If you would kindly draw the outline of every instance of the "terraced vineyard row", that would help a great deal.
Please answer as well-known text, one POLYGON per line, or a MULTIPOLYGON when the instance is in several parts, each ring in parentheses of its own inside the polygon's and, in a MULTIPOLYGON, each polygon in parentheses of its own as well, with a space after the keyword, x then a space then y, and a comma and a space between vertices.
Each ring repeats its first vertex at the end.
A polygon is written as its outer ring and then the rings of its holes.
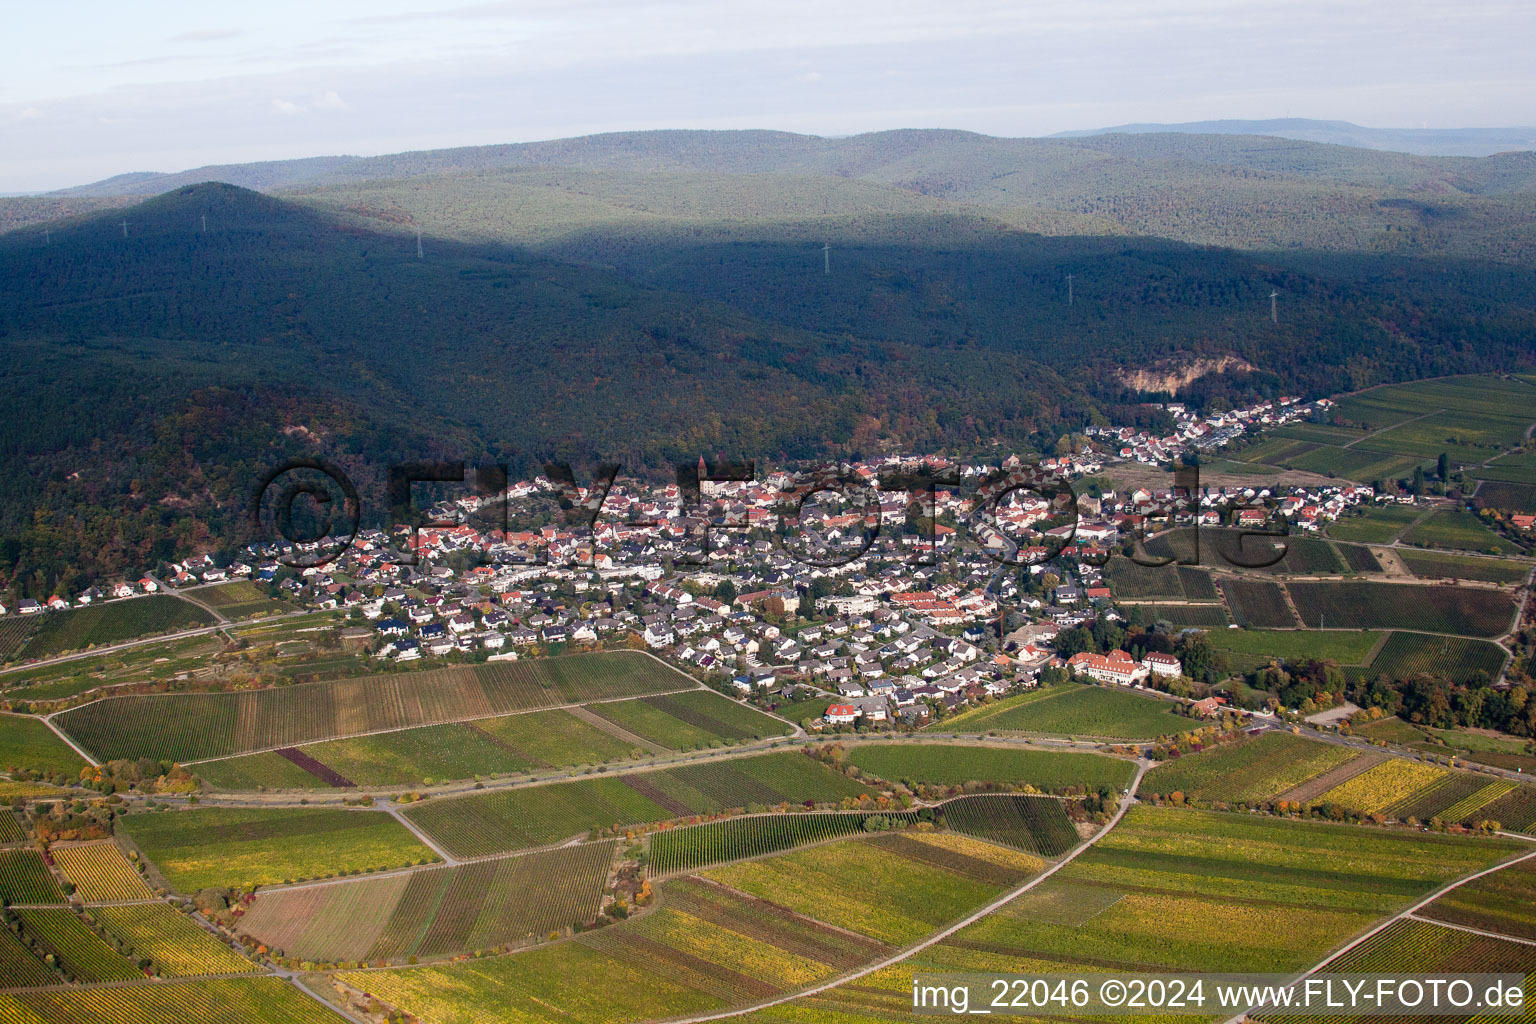
POLYGON ((953 830, 1040 855, 1054 857, 1065 853, 1081 840, 1059 801, 1046 797, 1000 794, 985 794, 958 798, 942 804, 945 824, 953 830))
POLYGON ((364 733, 465 720, 578 702, 647 695, 696 686, 690 679, 638 652, 610 652, 423 671, 239 692, 125 696, 103 699, 63 713, 54 721, 100 759, 147 757, 185 762, 364 733))

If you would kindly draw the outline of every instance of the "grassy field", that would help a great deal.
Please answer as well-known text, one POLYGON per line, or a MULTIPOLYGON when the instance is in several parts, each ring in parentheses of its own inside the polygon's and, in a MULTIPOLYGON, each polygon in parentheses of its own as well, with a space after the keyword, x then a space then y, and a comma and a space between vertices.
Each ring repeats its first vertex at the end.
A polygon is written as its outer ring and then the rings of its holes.
POLYGON ((373 869, 393 868, 437 859, 402 825, 384 812, 329 809, 204 808, 188 811, 133 813, 120 818, 120 826, 177 892, 192 893, 209 886, 243 888, 373 869))
POLYGON ((239 930, 289 957, 328 963, 402 961, 414 956, 426 958, 520 943, 594 920, 615 850, 612 841, 549 851, 329 885, 278 890, 259 895, 239 923, 239 930))
POLYGON ((1510 627, 1515 605, 1506 593, 1481 589, 1346 581, 1294 583, 1287 586, 1306 627, 1317 628, 1320 623, 1330 628, 1369 629, 1383 628, 1425 631, 1483 637, 1499 636, 1510 627))
POLYGON ((32 659, 44 658, 67 652, 125 641, 164 632, 213 624, 215 620, 206 610, 171 595, 150 595, 136 598, 114 601, 35 616, 39 621, 16 656, 32 659))
POLYGON ((1006 699, 966 711, 929 727, 929 731, 982 733, 1015 731, 1045 734, 1095 736, 1117 739, 1148 739, 1186 730, 1190 720, 1172 712, 1169 702, 1139 696, 1123 690, 1077 684, 1067 684, 1006 699))
POLYGON ((0 713, 0 766, 6 770, 29 769, 52 773, 60 771, 74 778, 87 763, 40 719, 0 713))
POLYGON ((1247 738, 1168 761, 1154 768, 1143 780, 1142 791, 1166 796, 1179 791, 1188 799, 1204 803, 1256 803, 1268 800, 1342 765, 1357 755, 1353 749, 1306 739, 1287 733, 1269 732, 1257 737, 1247 738))
POLYGON ((191 674, 207 670, 209 656, 222 650, 223 642, 218 636, 202 635, 174 640, 147 643, 141 646, 117 652, 80 658, 72 661, 12 670, 0 677, 0 687, 4 687, 6 697, 15 700, 50 700, 74 695, 103 686, 119 683, 169 680, 180 674, 191 674))
POLYGON ((1333 630, 1318 632, 1295 630, 1225 630, 1209 633, 1208 640, 1216 650, 1258 659, 1259 664, 1275 658, 1288 663, 1300 663, 1310 660, 1332 661, 1341 665, 1358 665, 1366 662, 1383 639, 1382 632, 1333 630))
POLYGON ((176 985, 143 985, 87 990, 61 990, 0 994, 0 1020, 20 1024, 127 1024, 199 1024, 234 1021, 260 1021, 264 1024, 335 1024, 336 1013, 311 999, 287 981, 275 977, 210 979, 176 985))
POLYGON ((1520 583, 1529 575, 1531 568, 1529 564, 1515 561, 1435 552, 1399 549, 1397 555, 1415 576, 1427 578, 1448 578, 1480 581, 1506 585, 1520 583))
POLYGON ((1518 551, 1518 546, 1494 533, 1475 515, 1460 509, 1436 509, 1405 532, 1401 538, 1402 543, 1422 547, 1479 552, 1496 555, 1518 551))
POLYGON ((359 786, 410 786, 487 775, 520 772, 535 767, 533 762, 504 747, 497 738, 462 722, 324 742, 302 748, 302 752, 359 786))
POLYGON ((1070 789, 1094 790, 1103 785, 1122 790, 1135 774, 1131 762, 1085 753, 1024 750, 995 747, 922 744, 868 744, 852 747, 846 757, 848 763, 857 767, 864 775, 893 782, 905 780, 942 785, 959 785, 973 780, 1028 785, 1042 791, 1060 792, 1070 789))
POLYGON ((1423 509, 1410 505, 1385 505, 1360 508, 1359 512, 1346 512, 1326 528, 1327 535, 1338 540, 1370 544, 1389 544, 1407 527, 1424 513, 1423 509))
POLYGON ((188 596, 215 609, 229 619, 241 619, 261 615, 274 615, 294 610, 294 605, 286 601, 271 598, 265 588, 249 581, 235 581, 214 586, 195 589, 188 596))
POLYGON ((58 716, 57 723, 100 759, 147 756, 185 762, 386 730, 467 720, 573 703, 650 694, 697 686, 692 680, 639 652, 611 652, 437 669, 252 691, 116 697, 87 704, 58 716))
POLYGON ((644 750, 616 737, 562 709, 479 720, 473 723, 475 727, 491 735, 537 765, 543 767, 563 767, 610 763, 644 755, 644 750))
POLYGON ((170 977, 198 977, 256 971, 257 967, 210 934, 189 917, 161 902, 96 908, 89 912, 100 920, 105 928, 120 937, 135 957, 151 959, 160 974, 170 977))
POLYGON ((195 766, 195 772, 205 785, 215 790, 228 791, 282 790, 313 790, 330 788, 329 784, 275 752, 263 752, 201 763, 195 766))
POLYGON ((1284 588, 1278 583, 1245 579, 1224 579, 1220 586, 1231 614, 1232 621, 1246 628, 1293 628, 1300 625, 1287 602, 1284 588))
POLYGON ((595 829, 639 824, 757 805, 772 806, 784 803, 829 802, 870 793, 868 788, 798 751, 753 756, 616 777, 595 778, 429 801, 409 808, 407 816, 455 856, 476 856, 546 845, 595 829))

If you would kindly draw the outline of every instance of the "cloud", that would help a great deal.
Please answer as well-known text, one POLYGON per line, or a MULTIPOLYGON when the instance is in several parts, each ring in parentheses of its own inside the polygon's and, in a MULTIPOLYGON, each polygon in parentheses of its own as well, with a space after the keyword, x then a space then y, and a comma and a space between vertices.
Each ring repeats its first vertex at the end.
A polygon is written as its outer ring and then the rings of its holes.
POLYGON ((189 42, 193 43, 214 41, 236 37, 243 34, 242 29, 232 28, 220 28, 216 29, 191 30, 175 34, 168 39, 172 42, 189 42))
POLYGON ((338 112, 350 110, 352 106, 341 98, 336 91, 331 90, 315 98, 311 105, 312 109, 338 112))
POLYGON ((284 116, 293 116, 305 113, 306 108, 291 101, 279 98, 275 98, 270 102, 273 113, 284 116))
POLYGON ((806 83, 813 83, 821 80, 822 76, 820 72, 815 71, 811 71, 795 76, 795 81, 806 83))

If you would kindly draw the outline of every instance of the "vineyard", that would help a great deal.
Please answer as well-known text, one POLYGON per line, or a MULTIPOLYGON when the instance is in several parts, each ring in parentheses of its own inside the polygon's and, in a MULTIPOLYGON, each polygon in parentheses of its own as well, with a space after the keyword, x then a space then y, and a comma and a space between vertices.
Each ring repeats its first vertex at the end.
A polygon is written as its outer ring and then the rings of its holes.
POLYGON ((1504 585, 1519 584, 1529 575, 1531 566, 1525 563, 1501 559, 1402 549, 1396 554, 1415 576, 1426 578, 1445 578, 1481 581, 1504 585))
MULTIPOLYGON (((739 818, 658 832, 651 838, 649 871, 653 878, 698 871, 711 866, 783 851, 831 839, 860 834, 873 816, 863 812, 765 815, 739 818)), ((882 815, 894 828, 911 823, 917 818, 913 812, 894 812, 882 815)))
POLYGON ((286 981, 276 977, 213 979, 195 983, 0 994, 0 1024, 188 1024, 221 1021, 259 1021, 263 1024, 335 1024, 335 1012, 312 1000, 286 981))
POLYGON ((135 813, 119 818, 119 825, 178 892, 192 893, 209 886, 244 888, 367 870, 380 870, 436 860, 435 855, 390 815, 372 810, 205 808, 185 811, 135 813))
POLYGON ((476 719, 579 702, 646 695, 698 686, 691 679, 637 652, 611 652, 428 670, 250 691, 126 696, 103 699, 64 712, 54 720, 86 749, 103 759, 148 757, 186 762, 380 731, 476 719))
POLYGON ((1530 861, 1523 861, 1469 882, 1440 897, 1420 912, 1421 916, 1454 924, 1536 941, 1536 866, 1530 861))
POLYGON ((643 916, 514 955, 442 965, 339 975, 343 982, 425 1020, 455 1020, 465 1005, 473 1005, 482 1020, 526 1020, 523 1010, 533 1000, 550 1019, 640 1020, 703 1012, 756 999, 845 972, 893 951, 892 945, 926 933, 1003 892, 1001 886, 977 880, 976 874, 1022 878, 1036 864, 1008 851, 987 851, 942 840, 914 851, 881 845, 903 836, 889 835, 872 840, 846 840, 666 881, 659 889, 658 907, 643 916))
POLYGON ((1284 589, 1277 583, 1236 578, 1223 580, 1220 586, 1234 622, 1246 628, 1294 628, 1299 625, 1287 602, 1284 589))
POLYGON ((29 659, 46 658, 69 651, 110 644, 175 630, 211 625, 216 619, 204 609, 171 595, 150 595, 41 614, 33 617, 38 621, 18 654, 29 659))
POLYGON ((52 874, 37 851, 29 849, 0 849, 0 900, 7 904, 47 904, 64 902, 63 894, 52 874))
POLYGON ((1121 689, 1075 684, 1065 684, 1008 698, 970 710, 928 727, 933 731, 980 733, 994 731, 1101 737, 1111 739, 1150 739, 1183 731, 1188 727, 1188 720, 1174 714, 1167 702, 1139 696, 1121 689))
POLYGON ((699 749, 721 741, 755 739, 788 734, 791 726, 706 689, 700 691, 591 705, 590 711, 628 731, 662 747, 674 750, 699 749))
POLYGON ((828 802, 871 793, 867 787, 796 751, 753 756, 621 776, 588 779, 429 801, 405 811, 410 820, 456 857, 472 857, 549 844, 596 829, 639 824, 757 805, 765 807, 786 803, 828 802))
POLYGON ((289 957, 322 962, 402 961, 409 957, 428 958, 522 942, 586 923, 595 918, 616 845, 611 841, 357 881, 281 890, 261 894, 240 921, 240 930, 289 957))
POLYGON ((1494 643, 1462 637, 1442 636, 1394 630, 1376 657, 1364 669, 1352 670, 1351 674, 1370 679, 1382 674, 1398 680, 1409 679, 1422 672, 1442 676, 1458 683, 1467 682, 1480 673, 1490 679, 1497 678, 1506 658, 1504 650, 1494 643))
POLYGON ((158 972, 168 977, 193 977, 251 972, 257 968, 252 963, 233 951, 186 916, 163 903, 151 903, 94 908, 88 912, 97 917, 106 929, 118 936, 133 957, 150 959, 158 972))
POLYGON ((1060 801, 1046 797, 998 794, 985 794, 954 799, 942 805, 945 824, 955 831, 1047 857, 1057 857, 1079 843, 1078 832, 1067 817, 1060 801))
POLYGON ((142 979, 144 975, 130 962, 121 956, 104 940, 88 928, 71 909, 26 909, 19 911, 23 932, 36 940, 55 957, 58 967, 67 976, 81 982, 97 982, 142 979))
POLYGON ((1492 590, 1439 586, 1348 582, 1293 582, 1287 586, 1305 626, 1356 629, 1397 629, 1493 638, 1505 632, 1512 622, 1514 606, 1509 594, 1492 590))
POLYGON ((74 778, 86 762, 49 728, 46 723, 37 718, 0 713, 0 768, 9 771, 28 769, 50 773, 61 772, 74 778))
POLYGON ((49 852, 68 880, 76 886, 75 897, 86 902, 118 901, 153 898, 153 894, 136 869, 110 839, 82 844, 55 844, 49 852))
POLYGON ((975 781, 1028 785, 1042 791, 1097 790, 1101 785, 1123 790, 1135 773, 1130 762, 1088 753, 1051 752, 997 747, 908 744, 872 744, 853 747, 846 756, 847 763, 858 768, 864 775, 892 782, 910 780, 919 783, 954 785, 975 781))
POLYGON ((210 587, 201 587, 190 593, 190 597, 215 609, 229 619, 241 619, 257 615, 275 615, 293 610, 293 606, 287 602, 271 598, 265 588, 249 581, 237 581, 210 587))
POLYGON ((1393 758, 1382 762, 1316 798, 1316 803, 1336 805, 1356 814, 1390 813, 1394 808, 1408 804, 1431 786, 1449 776, 1448 771, 1435 766, 1393 758))
POLYGON ((1247 738, 1162 763, 1145 776, 1141 791, 1164 796, 1179 792, 1191 800, 1203 803, 1256 803, 1276 797, 1352 760, 1358 754, 1350 748, 1309 740, 1287 733, 1269 732, 1257 737, 1247 738))

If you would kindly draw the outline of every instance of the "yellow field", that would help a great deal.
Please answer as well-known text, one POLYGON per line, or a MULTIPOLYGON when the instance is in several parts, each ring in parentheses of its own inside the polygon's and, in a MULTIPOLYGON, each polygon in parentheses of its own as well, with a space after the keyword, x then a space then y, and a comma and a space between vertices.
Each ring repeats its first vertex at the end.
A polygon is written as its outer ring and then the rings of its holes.
POLYGON ((1328 791, 1315 800, 1315 804, 1335 803, 1356 813, 1367 814, 1378 812, 1408 797, 1448 774, 1446 770, 1438 767, 1394 758, 1380 764, 1328 791))
POLYGON ((254 964, 236 953, 187 917, 163 903, 96 908, 89 912, 100 917, 106 927, 129 942, 137 956, 151 958, 163 974, 174 977, 194 977, 251 972, 257 969, 254 964))
POLYGON ((902 832, 903 837, 943 850, 984 861, 1005 868, 1016 870, 1025 875, 1031 875, 1044 870, 1045 862, 1032 855, 952 832, 938 832, 926 833, 914 831, 902 832))
POLYGON ((85 844, 53 847, 50 852, 66 876, 76 887, 76 894, 85 902, 102 902, 153 898, 153 893, 134 867, 110 839, 85 844))

